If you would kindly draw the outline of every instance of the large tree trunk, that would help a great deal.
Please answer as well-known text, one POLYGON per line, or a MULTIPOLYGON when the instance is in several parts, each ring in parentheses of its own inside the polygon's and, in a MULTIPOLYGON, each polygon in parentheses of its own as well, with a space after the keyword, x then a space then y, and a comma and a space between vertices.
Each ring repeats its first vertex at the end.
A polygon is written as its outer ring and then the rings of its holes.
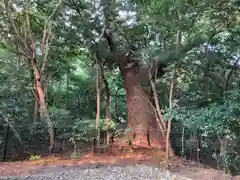
POLYGON ((140 80, 142 80, 142 74, 141 74, 133 68, 127 68, 122 66, 120 68, 122 73, 124 77, 124 85, 126 90, 126 94, 128 111, 128 127, 132 129, 132 135, 134 138, 133 144, 137 146, 144 147, 149 147, 157 148, 161 149, 165 147, 165 138, 161 134, 161 132, 156 122, 155 113, 149 98, 149 93, 142 88, 140 80))

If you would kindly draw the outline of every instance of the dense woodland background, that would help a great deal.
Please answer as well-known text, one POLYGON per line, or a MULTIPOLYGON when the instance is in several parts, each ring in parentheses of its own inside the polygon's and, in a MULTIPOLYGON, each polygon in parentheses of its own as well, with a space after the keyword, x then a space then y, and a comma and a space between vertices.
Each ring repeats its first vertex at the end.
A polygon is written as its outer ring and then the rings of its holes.
POLYGON ((166 146, 165 137, 170 123, 172 123, 170 140, 176 154, 197 160, 232 172, 240 169, 240 93, 240 2, 236 0, 204 0, 200 1, 188 0, 70 0, 56 1, 34 0, 7 0, 0 2, 0 25, 1 31, 0 38, 0 86, 0 153, 2 157, 6 146, 8 156, 19 153, 21 148, 32 154, 39 154, 44 149, 48 150, 48 146, 54 146, 54 140, 63 138, 68 140, 86 142, 90 140, 97 121, 103 126, 108 122, 108 126, 115 127, 120 123, 126 123, 136 137, 144 137, 150 129, 155 129, 155 134, 150 135, 151 142, 158 144, 156 137, 163 140, 159 144, 166 146))

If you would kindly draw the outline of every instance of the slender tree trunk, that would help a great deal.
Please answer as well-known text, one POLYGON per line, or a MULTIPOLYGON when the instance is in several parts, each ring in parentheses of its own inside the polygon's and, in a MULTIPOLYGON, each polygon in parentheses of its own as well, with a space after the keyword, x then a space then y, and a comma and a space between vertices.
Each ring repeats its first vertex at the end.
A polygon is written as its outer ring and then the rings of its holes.
MULTIPOLYGON (((159 101, 157 93, 157 90, 155 84, 152 79, 152 73, 151 75, 152 65, 153 65, 152 63, 149 69, 148 76, 149 74, 149 79, 153 93, 156 110, 156 113, 158 121, 159 128, 161 129, 163 136, 165 136, 166 129, 166 125, 163 119, 163 118, 161 110, 159 101)), ((155 82, 156 80, 156 74, 155 76, 155 82)), ((156 73, 157 75, 157 72, 156 73)))
POLYGON ((99 62, 97 58, 96 59, 96 87, 97 99, 96 106, 97 104, 96 120, 96 131, 97 143, 96 141, 97 145, 97 149, 93 151, 95 152, 95 151, 97 152, 101 149, 98 149, 100 141, 100 102, 101 104, 100 100, 101 100, 100 94, 99 79, 99 73, 100 69, 99 66, 99 62))
MULTIPOLYGON (((172 124, 172 118, 171 116, 168 120, 168 123, 166 135, 166 147, 165 162, 166 168, 168 168, 169 170, 170 166, 169 157, 175 156, 172 148, 170 145, 170 136, 172 124)), ((172 74, 170 79, 170 83, 169 100, 169 105, 170 115, 172 112, 172 102, 173 98, 174 80, 175 76, 176 66, 177 65, 173 64, 172 74)), ((176 54, 179 55, 179 51, 181 39, 181 33, 179 29, 178 28, 176 35, 176 54)), ((182 18, 181 9, 179 9, 180 14, 179 16, 179 20, 180 22, 182 18)))
MULTIPOLYGON (((153 107, 155 110, 156 117, 159 129, 161 130, 160 132, 165 139, 166 147, 167 156, 169 156, 168 152, 169 154, 170 152, 170 156, 174 156, 174 152, 172 148, 171 144, 169 140, 171 131, 171 121, 168 121, 167 124, 169 126, 166 126, 166 123, 163 118, 162 112, 160 107, 159 98, 158 98, 156 86, 153 80, 152 79, 152 72, 151 74, 153 64, 151 64, 151 65, 148 72, 150 84, 151 84, 152 89, 154 97, 155 107, 153 107)), ((157 79, 157 70, 155 73, 155 82, 157 79)), ((171 96, 170 94, 170 100, 171 98, 172 94, 171 96)), ((172 93, 171 91, 170 89, 170 93, 172 93)), ((172 83, 171 86, 173 85, 172 83)))
POLYGON ((68 104, 69 90, 69 70, 70 72, 69 68, 70 69, 68 64, 67 68, 67 72, 66 83, 67 84, 66 91, 66 103, 65 101, 66 106, 65 106, 67 110, 68 108, 68 104))
POLYGON ((35 79, 37 78, 34 77, 34 73, 32 73, 33 75, 33 79, 34 93, 35 98, 34 103, 34 112, 33 119, 35 122, 39 120, 40 116, 39 111, 40 107, 39 109, 39 104, 38 100, 39 100, 37 89, 36 80, 35 79))
POLYGON ((96 129, 99 129, 100 127, 100 92, 101 91, 97 90, 97 106, 96 121, 96 129))
POLYGON ((106 88, 106 118, 107 128, 109 128, 111 116, 110 113, 110 90, 108 86, 106 88))
POLYGON ((169 157, 173 155, 170 153, 174 153, 172 152, 170 152, 171 143, 170 142, 170 137, 171 129, 172 121, 170 118, 168 121, 168 124, 166 136, 166 149, 165 160, 166 168, 169 169, 170 169, 170 166, 169 157))
POLYGON ((200 148, 199 144, 200 140, 199 142, 199 138, 197 135, 196 140, 196 152, 198 165, 200 165, 200 148))
POLYGON ((39 118, 39 106, 38 101, 35 97, 34 104, 34 108, 33 121, 35 121, 36 122, 39 118))
POLYGON ((110 109, 110 99, 111 95, 109 87, 109 85, 105 76, 102 63, 101 62, 100 67, 101 71, 102 79, 104 83, 105 89, 106 97, 105 101, 106 99, 106 121, 107 137, 107 145, 109 142, 109 134, 108 132, 111 118, 110 109))
MULTIPOLYGON (((174 156, 174 153, 170 144, 171 144, 170 141, 170 136, 172 123, 172 119, 171 116, 168 120, 168 123, 166 135, 166 149, 165 160, 166 168, 168 168, 169 170, 170 166, 169 157, 170 157, 174 156)), ((170 82, 169 100, 169 105, 170 115, 172 111, 172 105, 173 93, 174 85, 175 69, 175 64, 174 64, 171 77, 170 82)))
POLYGON ((184 143, 185 131, 185 127, 183 124, 182 132, 181 145, 181 155, 183 159, 185 153, 185 149, 184 145, 185 147, 184 143))
POLYGON ((39 100, 37 89, 36 80, 34 79, 36 79, 34 75, 34 71, 30 70, 31 78, 33 89, 33 94, 35 98, 34 101, 34 102, 33 116, 30 117, 33 118, 34 123, 35 122, 39 120, 39 105, 38 98, 39 100))
POLYGON ((5 135, 4 146, 3 158, 3 162, 7 161, 6 160, 7 150, 8 142, 9 136, 8 138, 9 134, 10 126, 8 122, 7 127, 5 135))
POLYGON ((106 80, 105 86, 106 84, 106 120, 107 136, 107 145, 109 144, 110 136, 109 130, 111 117, 110 112, 110 89, 109 89, 107 81, 106 80))
MULTIPOLYGON (((151 65, 148 72, 149 79, 153 93, 153 95, 154 99, 153 97, 155 104, 155 108, 153 105, 153 107, 155 110, 155 115, 159 129, 160 129, 160 132, 165 139, 166 133, 165 135, 166 129, 166 125, 163 119, 162 113, 161 111, 159 102, 156 88, 155 84, 152 79, 152 74, 151 72, 153 63, 152 65, 151 63, 151 65)), ((155 79, 156 81, 156 78, 155 79)))
POLYGON ((54 133, 52 121, 51 121, 49 113, 47 107, 45 98, 44 87, 42 83, 41 75, 39 70, 38 69, 36 65, 33 60, 32 65, 34 73, 36 88, 36 90, 35 90, 37 93, 39 108, 40 116, 41 120, 43 120, 47 123, 48 131, 50 137, 49 144, 49 148, 50 154, 54 147, 54 133))
POLYGON ((114 109, 114 117, 116 121, 118 119, 117 114, 117 99, 118 91, 116 91, 115 96, 114 109))

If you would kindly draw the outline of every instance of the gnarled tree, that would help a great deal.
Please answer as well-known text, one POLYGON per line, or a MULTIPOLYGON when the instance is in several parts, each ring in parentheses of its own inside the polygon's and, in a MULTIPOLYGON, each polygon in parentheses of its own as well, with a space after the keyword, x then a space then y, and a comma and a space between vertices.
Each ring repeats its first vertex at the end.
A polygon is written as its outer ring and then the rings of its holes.
MULTIPOLYGON (((135 144, 142 146, 146 146, 150 145, 158 148, 165 147, 165 138, 162 136, 156 120, 154 109, 151 102, 152 91, 148 77, 148 66, 144 61, 143 53, 147 54, 147 59, 152 61, 154 65, 151 72, 154 75, 158 70, 158 77, 164 74, 164 68, 171 64, 176 62, 184 57, 189 51, 205 42, 205 36, 199 33, 190 33, 189 29, 193 28, 194 23, 190 22, 186 22, 186 27, 182 27, 184 36, 184 40, 179 47, 179 52, 177 55, 175 41, 176 37, 176 28, 169 24, 169 20, 178 23, 178 15, 173 12, 177 11, 177 3, 173 1, 169 3, 163 0, 156 8, 153 1, 146 2, 136 1, 136 4, 131 1, 113 1, 100 0, 98 4, 91 2, 86 3, 74 0, 65 4, 74 11, 69 16, 73 17, 72 25, 78 28, 73 29, 78 35, 79 31, 86 38, 83 42, 79 37, 79 41, 86 43, 87 45, 92 43, 94 38, 99 38, 103 28, 107 28, 101 41, 100 54, 101 58, 106 60, 105 65, 109 65, 109 70, 113 67, 119 69, 124 79, 124 86, 126 91, 126 95, 128 111, 128 127, 132 129, 132 135, 135 140, 135 144), (156 20, 154 10, 162 11, 156 20), (119 11, 126 15, 130 14, 131 18, 125 17, 120 15, 119 11), (161 19, 160 16, 167 16, 161 19), (79 25, 84 25, 84 29, 79 25), (83 24, 79 23, 80 19, 83 24), (78 17, 79 21, 75 21, 78 17), (156 22, 158 18, 160 22, 156 22), (131 24, 127 22, 131 20, 131 24)), ((194 21, 198 16, 190 14, 194 21)))

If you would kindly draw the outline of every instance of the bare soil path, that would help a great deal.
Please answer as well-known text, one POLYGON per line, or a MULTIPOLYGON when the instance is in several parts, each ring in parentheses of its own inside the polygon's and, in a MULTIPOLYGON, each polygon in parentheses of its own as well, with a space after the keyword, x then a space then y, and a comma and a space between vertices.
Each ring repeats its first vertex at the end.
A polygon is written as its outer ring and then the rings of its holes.
MULTIPOLYGON (((77 167, 81 167, 85 168, 91 166, 95 167, 100 166, 111 166, 115 165, 120 166, 124 166, 138 164, 143 164, 155 167, 163 168, 164 152, 160 152, 142 149, 138 149, 133 153, 127 153, 124 155, 94 155, 91 152, 83 154, 82 156, 76 159, 70 159, 68 155, 68 157, 46 157, 39 160, 30 161, 30 160, 25 161, 2 163, 0 163, 0 176, 18 176, 47 173, 53 171, 61 171, 65 168, 77 167)), ((190 179, 199 180, 236 180, 240 180, 240 177, 232 177, 223 173, 223 172, 214 169, 208 168, 199 167, 199 165, 185 161, 179 158, 174 158, 172 161, 172 169, 171 171, 182 176, 186 177, 190 179)))

